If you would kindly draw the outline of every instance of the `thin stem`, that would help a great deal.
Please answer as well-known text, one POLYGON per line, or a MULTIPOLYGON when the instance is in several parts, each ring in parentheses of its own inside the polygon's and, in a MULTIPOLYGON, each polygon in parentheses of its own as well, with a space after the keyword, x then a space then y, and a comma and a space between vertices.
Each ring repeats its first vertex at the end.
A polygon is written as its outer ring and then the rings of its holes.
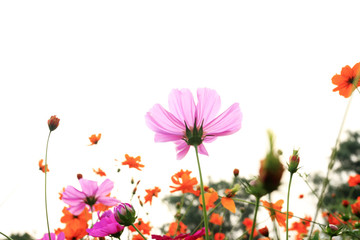
MULTIPOLYGON (((281 239, 279 237, 277 226, 276 223, 275 219, 276 220, 275 216, 273 220, 272 217, 273 219, 273 215, 275 215, 275 213, 272 209, 271 213, 271 217, 273 225, 275 236, 276 234, 276 238, 277 240, 281 239)), ((271 206, 273 206, 271 198, 271 194, 269 192, 268 197, 270 205, 271 206)))
POLYGON ((0 233, 0 234, 7 238, 9 240, 14 240, 12 238, 8 236, 1 232, 0 233))
POLYGON ((288 226, 289 210, 290 192, 291 186, 291 185, 293 174, 294 173, 290 173, 290 178, 288 187, 287 202, 286 220, 286 240, 288 240, 288 228, 289 230, 288 226))
POLYGON ((200 163, 198 153, 198 149, 196 145, 194 145, 195 150, 196 154, 197 161, 199 173, 200 181, 200 185, 202 201, 202 205, 204 221, 205 233, 205 239, 208 240, 209 240, 208 227, 208 219, 206 209, 205 199, 204 194, 204 188, 201 171, 200 163))
POLYGON ((144 240, 146 240, 146 238, 139 230, 134 224, 131 224, 132 227, 142 236, 144 240))
POLYGON ((256 224, 257 213, 258 211, 260 198, 258 197, 256 197, 256 201, 255 205, 254 216, 253 223, 251 231, 250 238, 248 239, 252 240, 253 238, 255 228, 256 224))
MULTIPOLYGON (((329 181, 329 175, 334 165, 338 146, 340 139, 341 134, 345 123, 346 117, 348 113, 351 101, 353 95, 351 95, 346 108, 344 115, 338 134, 330 159, 330 162, 329 162, 325 180, 323 182, 321 192, 315 213, 313 220, 316 221, 317 217, 323 201, 326 188, 327 188, 329 181)), ((314 225, 313 223, 309 232, 308 236, 312 236, 311 235, 313 231, 314 225)), ((358 81, 358 77, 357 75, 357 79, 358 81)))
POLYGON ((45 161, 45 206, 46 216, 47 226, 49 238, 49 240, 51 240, 50 228, 49 223, 48 217, 47 200, 47 165, 48 167, 47 163, 47 159, 48 145, 51 133, 51 131, 49 131, 49 133, 46 146, 45 161))

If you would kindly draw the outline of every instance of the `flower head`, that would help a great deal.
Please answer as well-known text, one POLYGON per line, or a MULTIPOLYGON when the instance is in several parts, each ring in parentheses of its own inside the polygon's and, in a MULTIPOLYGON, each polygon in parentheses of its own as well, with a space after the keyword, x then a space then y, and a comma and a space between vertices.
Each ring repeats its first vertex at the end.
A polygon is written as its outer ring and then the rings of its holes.
POLYGON ((360 175, 358 174, 354 176, 350 176, 348 180, 348 183, 350 187, 352 187, 356 186, 360 184, 360 175))
POLYGON ((153 188, 155 189, 148 189, 144 190, 148 193, 147 194, 144 198, 145 198, 145 203, 149 202, 151 206, 152 202, 152 197, 158 197, 158 193, 162 190, 158 187, 153 188))
POLYGON ((87 229, 87 233, 88 232, 90 236, 97 237, 104 237, 109 236, 119 238, 125 228, 116 221, 114 213, 110 210, 109 210, 105 212, 99 217, 99 221, 95 223, 93 227, 91 229, 87 229))
MULTIPOLYGON (((250 234, 252 230, 253 220, 252 220, 249 218, 245 218, 243 222, 242 222, 245 226, 246 231, 250 234)), ((254 235, 254 237, 258 235, 258 233, 256 229, 254 229, 253 237, 254 235)))
POLYGON ((96 137, 96 134, 91 135, 89 138, 89 139, 91 143, 89 146, 97 144, 101 137, 101 133, 99 133, 96 137))
POLYGON ((197 191, 195 189, 194 191, 194 186, 198 184, 198 182, 196 178, 194 177, 192 178, 190 177, 191 171, 185 170, 187 171, 184 171, 181 169, 182 170, 172 176, 171 179, 174 184, 179 186, 171 186, 169 187, 174 189, 170 191, 172 193, 177 191, 181 191, 183 193, 188 193, 186 192, 192 193, 197 196, 199 195, 197 191))
POLYGON ((224 221, 222 216, 221 216, 217 213, 212 213, 210 218, 209 222, 214 224, 217 225, 222 225, 223 221, 224 221))
POLYGON ((98 170, 93 169, 93 170, 97 175, 102 176, 106 176, 106 174, 102 169, 98 168, 98 170))
MULTIPOLYGON (((264 200, 261 200, 261 201, 266 209, 269 211, 269 214, 272 220, 274 220, 276 219, 279 225, 280 226, 285 227, 286 213, 281 212, 281 209, 284 202, 284 200, 279 200, 275 203, 270 203, 264 200)), ((293 214, 292 212, 289 212, 289 219, 292 218, 293 214)))
POLYGON ((53 116, 52 115, 48 121, 48 126, 50 131, 53 131, 58 127, 60 119, 56 117, 56 115, 53 116))
POLYGON ((87 222, 90 220, 92 215, 91 215, 87 209, 85 209, 78 215, 74 215, 72 214, 64 207, 62 211, 64 215, 60 220, 61 222, 66 224, 67 225, 78 226, 82 228, 87 228, 88 226, 87 222))
POLYGON ((113 206, 119 203, 120 201, 114 198, 108 196, 112 189, 114 185, 111 180, 107 179, 99 186, 98 186, 97 182, 82 178, 78 180, 80 184, 83 191, 80 191, 69 185, 65 190, 63 194, 63 201, 70 206, 68 210, 74 215, 79 215, 87 205, 91 208, 97 203, 101 203, 108 206, 113 206))
POLYGON ((220 109, 220 98, 214 89, 201 88, 197 90, 198 101, 196 105, 194 101, 193 96, 189 89, 183 89, 179 90, 175 89, 169 94, 169 107, 170 111, 165 110, 161 105, 157 104, 146 114, 146 122, 149 128, 155 132, 155 142, 167 142, 171 141, 175 143, 177 154, 177 159, 182 159, 187 153, 191 145, 197 146, 200 154, 208 155, 203 143, 208 143, 214 141, 217 137, 229 135, 238 131, 241 126, 242 115, 238 103, 233 104, 224 112, 217 116, 220 109))
MULTIPOLYGON (((41 170, 44 174, 45 172, 45 165, 43 163, 43 159, 39 160, 39 164, 38 162, 39 166, 39 170, 41 170)), ((47 165, 46 167, 46 171, 49 172, 49 169, 47 165)))
POLYGON ((130 169, 131 168, 136 168, 136 169, 141 171, 143 169, 139 169, 142 168, 145 166, 142 164, 140 164, 141 160, 141 157, 139 156, 135 157, 137 158, 132 157, 127 154, 125 154, 125 156, 126 160, 122 162, 122 165, 128 165, 130 169))
MULTIPOLYGON (((149 235, 152 228, 150 225, 150 222, 145 223, 142 219, 143 218, 138 218, 137 221, 137 223, 134 223, 134 225, 142 234, 149 235)), ((129 226, 129 228, 128 228, 131 232, 135 232, 136 230, 133 226, 129 226)))
POLYGON ((131 204, 127 203, 120 203, 114 210, 115 218, 118 223, 125 226, 129 226, 133 224, 137 218, 135 210, 131 204))
POLYGON ((338 90, 340 95, 345 97, 346 98, 350 97, 352 93, 356 88, 356 87, 360 86, 359 78, 360 70, 360 62, 354 65, 353 68, 347 65, 346 66, 342 68, 340 76, 339 74, 334 75, 332 79, 332 83, 336 85, 338 86, 332 90, 334 91, 334 92, 338 90))

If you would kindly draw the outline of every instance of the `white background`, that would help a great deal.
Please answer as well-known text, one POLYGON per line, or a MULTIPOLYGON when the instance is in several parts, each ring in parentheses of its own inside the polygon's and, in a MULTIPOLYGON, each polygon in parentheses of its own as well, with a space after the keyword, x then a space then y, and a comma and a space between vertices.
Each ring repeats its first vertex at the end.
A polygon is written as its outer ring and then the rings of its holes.
MULTIPOLYGON (((0 1, 0 101, 1 107, 0 130, 0 231, 6 234, 26 231, 39 239, 46 231, 44 203, 44 175, 38 169, 38 161, 45 156, 45 148, 48 131, 47 120, 55 114, 61 119, 59 127, 51 135, 48 160, 50 170, 48 185, 50 228, 64 227, 60 224, 61 210, 65 205, 58 198, 58 192, 69 184, 79 187, 75 174, 81 173, 88 179, 104 181, 92 172, 92 168, 101 167, 115 183, 114 195, 122 201, 128 201, 132 187, 129 182, 132 176, 141 180, 138 192, 143 197, 146 189, 158 186, 162 189, 159 198, 169 194, 170 176, 182 169, 192 170, 194 176, 198 176, 194 152, 190 151, 183 160, 177 162, 174 143, 153 143, 154 134, 145 124, 144 115, 157 102, 167 107, 167 98, 172 88, 189 88, 195 95, 197 87, 215 88, 222 100, 222 111, 235 102, 239 102, 243 115, 242 129, 234 135, 218 139, 207 146, 210 157, 201 156, 203 176, 211 176, 213 180, 230 179, 234 168, 239 168, 242 176, 249 177, 258 174, 259 163, 267 148, 266 129, 272 129, 277 137, 277 146, 284 151, 284 164, 293 148, 300 148, 302 172, 312 173, 318 170, 324 172, 341 123, 348 100, 332 92, 331 78, 346 65, 352 66, 360 60, 359 27, 360 1, 122 1, 0 1), (118 175, 115 158, 122 162, 126 153, 132 156, 140 156, 145 167, 142 172, 124 167, 118 175), (88 146, 90 135, 102 133, 102 137, 97 146, 88 146)), ((296 215, 313 215, 312 200, 305 183, 296 176, 294 182, 292 206, 296 215), (297 196, 304 192, 305 198, 298 202, 297 196)), ((153 199, 153 206, 139 211, 139 215, 157 227, 172 220, 172 214, 161 203, 160 199, 153 199)), ((359 95, 356 91, 344 129, 359 130, 359 95)), ((286 198, 283 192, 273 199, 286 198)), ((283 180, 285 187, 289 176, 285 174, 283 180)))

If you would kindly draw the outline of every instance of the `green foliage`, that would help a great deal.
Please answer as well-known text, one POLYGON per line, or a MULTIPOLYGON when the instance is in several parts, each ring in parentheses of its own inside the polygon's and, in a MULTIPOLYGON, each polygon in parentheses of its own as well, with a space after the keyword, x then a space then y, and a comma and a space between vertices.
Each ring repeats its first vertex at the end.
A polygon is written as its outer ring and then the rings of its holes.
POLYGON ((14 240, 34 240, 34 238, 30 235, 27 233, 19 234, 21 233, 17 233, 15 234, 11 234, 10 237, 14 240))

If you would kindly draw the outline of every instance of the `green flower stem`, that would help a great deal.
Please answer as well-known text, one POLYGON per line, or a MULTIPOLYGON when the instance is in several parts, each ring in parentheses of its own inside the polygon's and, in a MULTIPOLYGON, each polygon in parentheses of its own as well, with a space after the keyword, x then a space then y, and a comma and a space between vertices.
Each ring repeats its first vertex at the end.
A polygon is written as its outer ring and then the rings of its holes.
POLYGON ((47 225, 49 240, 51 240, 50 228, 49 223, 48 217, 47 200, 47 159, 48 145, 51 133, 51 131, 49 131, 49 133, 46 146, 45 161, 45 205, 46 217, 47 225))
MULTIPOLYGON (((276 223, 276 219, 275 217, 272 221, 275 235, 277 240, 279 240, 280 239, 276 223)), ((271 198, 271 193, 268 194, 268 198, 270 205, 271 206, 272 206, 272 202, 273 202, 271 198)), ((275 212, 273 208, 270 209, 272 209, 271 214, 272 217, 273 213, 275 214, 275 212)))
POLYGON ((288 226, 289 210, 290 193, 290 191, 291 185, 293 174, 294 173, 290 173, 290 178, 288 187, 287 202, 286 218, 286 240, 288 240, 288 230, 289 230, 288 226))
POLYGON ((253 238, 253 236, 256 224, 257 213, 258 211, 260 199, 259 197, 256 197, 256 201, 255 205, 254 216, 253 223, 251 231, 250 238, 248 239, 252 240, 253 238))
MULTIPOLYGON (((317 206, 314 216, 314 221, 316 221, 318 214, 323 202, 326 189, 328 185, 329 181, 329 175, 335 163, 335 159, 337 151, 337 150, 340 140, 341 133, 342 133, 346 118, 348 113, 352 98, 353 95, 351 95, 346 108, 344 115, 338 134, 330 159, 327 171, 326 176, 323 182, 322 187, 317 206)), ((308 236, 311 236, 313 231, 314 225, 313 223, 309 232, 308 236)), ((360 73, 359 75, 355 77, 357 78, 356 81, 358 81, 360 76, 360 73)))
POLYGON ((1 232, 0 233, 0 234, 7 238, 9 240, 14 240, 12 238, 8 236, 1 232))
POLYGON ((146 238, 139 230, 132 222, 131 226, 142 236, 144 240, 146 240, 146 238))
POLYGON ((201 171, 200 163, 198 154, 198 150, 197 145, 194 145, 195 150, 196 154, 197 161, 199 173, 200 181, 200 185, 202 201, 203 217, 204 221, 205 233, 205 239, 208 240, 209 240, 208 227, 208 219, 206 209, 205 199, 204 194, 204 188, 201 171))

